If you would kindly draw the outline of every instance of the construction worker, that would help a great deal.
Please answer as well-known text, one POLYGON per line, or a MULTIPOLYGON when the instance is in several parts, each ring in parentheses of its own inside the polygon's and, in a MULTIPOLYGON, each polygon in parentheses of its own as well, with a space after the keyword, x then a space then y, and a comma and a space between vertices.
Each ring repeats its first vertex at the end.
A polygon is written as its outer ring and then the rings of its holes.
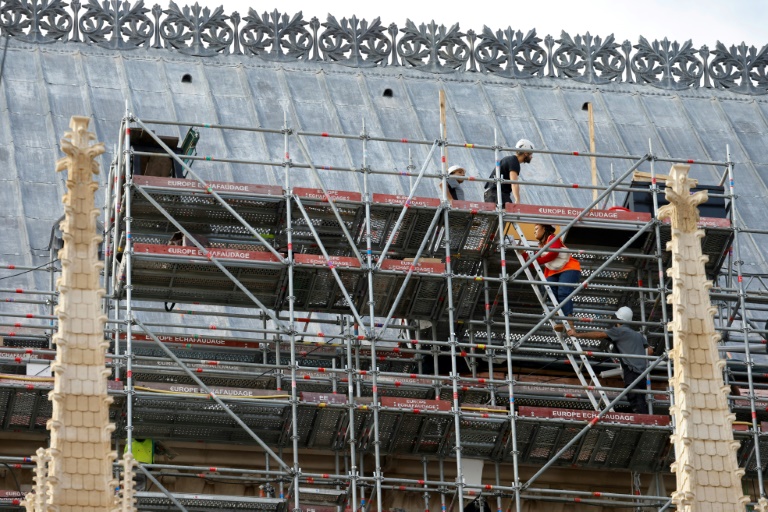
MULTIPOLYGON (((456 165, 452 165, 448 170, 449 175, 446 181, 448 190, 447 197, 448 200, 464 200, 465 196, 464 191, 461 187, 462 182, 465 181, 465 170, 463 167, 456 165)), ((442 191, 442 181, 439 185, 442 191)))
MULTIPOLYGON (((537 258, 537 262, 543 267, 544 275, 547 281, 553 283, 562 283, 577 284, 581 276, 581 269, 579 261, 566 252, 547 251, 537 258)), ((573 291, 575 287, 563 286, 551 286, 554 295, 558 302, 562 315, 568 317, 573 316, 573 304, 572 299, 565 300, 573 291)), ((551 225, 537 223, 534 227, 534 235, 538 242, 540 248, 545 246, 555 235, 555 228, 551 225)), ((566 249, 560 237, 550 247, 550 249, 566 249)), ((559 332, 564 330, 563 325, 559 324, 554 327, 559 332)))
MULTIPOLYGON (((615 326, 605 331, 595 331, 579 333, 572 329, 567 332, 568 335, 576 338, 597 339, 608 339, 612 341, 616 352, 627 355, 646 355, 648 351, 648 343, 646 338, 639 332, 623 324, 632 321, 633 313, 631 309, 625 306, 614 313, 618 321, 615 326)), ((645 370, 647 366, 647 360, 639 358, 625 357, 620 359, 625 386, 630 386, 645 370)), ((648 408, 645 395, 630 392, 627 396, 633 411, 640 414, 648 414, 648 408)), ((644 387, 641 382, 634 389, 644 387)))
MULTIPOLYGON (((502 180, 509 181, 517 181, 521 170, 521 163, 531 163, 533 155, 530 151, 534 149, 533 143, 526 139, 520 139, 515 146, 517 150, 515 155, 506 156, 499 161, 500 176, 502 180)), ((505 204, 510 202, 521 203, 520 196, 519 185, 515 183, 501 183, 501 204, 503 209, 505 204)), ((485 186, 484 202, 498 203, 496 182, 487 182, 485 186)), ((494 170, 488 178, 495 179, 496 175, 494 170)))

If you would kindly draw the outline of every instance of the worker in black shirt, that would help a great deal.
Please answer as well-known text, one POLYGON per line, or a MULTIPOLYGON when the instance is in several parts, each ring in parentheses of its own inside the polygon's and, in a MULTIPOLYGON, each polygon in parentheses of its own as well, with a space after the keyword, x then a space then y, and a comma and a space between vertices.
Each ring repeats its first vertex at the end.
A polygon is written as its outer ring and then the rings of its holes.
MULTIPOLYGON (((533 155, 529 151, 534 149, 533 143, 526 139, 521 139, 516 144, 516 154, 504 157, 499 163, 500 175, 501 179, 507 181, 517 181, 521 170, 520 163, 530 163, 533 155)), ((503 209, 505 204, 511 202, 520 203, 519 185, 515 183, 501 183, 501 204, 503 209)), ((498 203, 496 182, 488 182, 485 187, 484 202, 498 203)), ((496 175, 494 170, 488 178, 495 179, 496 175)))

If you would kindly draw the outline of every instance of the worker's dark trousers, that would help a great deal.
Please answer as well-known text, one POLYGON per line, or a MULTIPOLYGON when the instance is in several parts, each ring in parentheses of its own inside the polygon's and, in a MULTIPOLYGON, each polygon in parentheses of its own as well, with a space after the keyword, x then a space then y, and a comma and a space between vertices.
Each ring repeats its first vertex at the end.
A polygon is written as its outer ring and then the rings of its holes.
MULTIPOLYGON (((629 393, 625 396, 629 402, 633 412, 641 414, 648 414, 648 405, 646 399, 646 394, 629 393)), ((640 375, 640 373, 634 371, 624 364, 622 364, 624 382, 626 387, 629 387, 640 375)), ((633 389, 646 390, 645 381, 642 381, 633 389)))

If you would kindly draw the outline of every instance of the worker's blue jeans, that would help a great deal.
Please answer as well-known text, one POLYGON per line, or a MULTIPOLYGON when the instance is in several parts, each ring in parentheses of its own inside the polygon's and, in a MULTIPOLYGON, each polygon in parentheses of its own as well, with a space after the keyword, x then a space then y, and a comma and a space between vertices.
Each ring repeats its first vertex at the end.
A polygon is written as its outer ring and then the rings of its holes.
MULTIPOLYGON (((564 299, 574 291, 575 287, 563 286, 551 286, 553 293, 560 304, 560 307, 562 315, 570 317, 573 313, 573 305, 572 300, 563 301, 564 299)), ((551 275, 546 280, 551 283, 570 283, 575 284, 579 282, 582 273, 578 270, 567 270, 565 271, 551 275)))

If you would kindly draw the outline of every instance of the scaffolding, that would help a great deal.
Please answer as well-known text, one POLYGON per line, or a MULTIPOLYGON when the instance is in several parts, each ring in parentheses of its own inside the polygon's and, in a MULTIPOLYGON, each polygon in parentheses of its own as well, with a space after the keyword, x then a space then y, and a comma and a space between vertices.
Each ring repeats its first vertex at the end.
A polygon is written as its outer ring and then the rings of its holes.
MULTIPOLYGON (((624 160, 628 165, 609 186, 520 182, 522 186, 581 188, 598 192, 584 208, 448 200, 447 150, 452 147, 489 152, 496 163, 496 177, 469 180, 501 188, 500 156, 515 149, 498 145, 405 140, 383 137, 295 131, 287 125, 272 129, 140 119, 127 113, 121 124, 119 148, 106 180, 104 238, 107 332, 112 348, 115 444, 130 451, 136 439, 200 441, 258 446, 265 459, 246 468, 141 463, 139 469, 157 490, 138 492, 140 510, 383 510, 386 493, 412 493, 423 498, 423 508, 464 509, 473 502, 520 512, 525 502, 579 503, 631 510, 667 510, 672 504, 659 479, 671 464, 669 406, 675 401, 666 383, 671 374, 667 303, 669 226, 655 219, 663 192, 655 169, 659 164, 686 163, 722 168, 721 191, 710 195, 728 203, 721 218, 701 217, 701 227, 718 328, 728 342, 721 350, 740 355, 728 360, 725 377, 732 386, 739 462, 758 486, 752 499, 765 495, 763 482, 768 371, 753 355, 764 350, 765 329, 759 327, 768 298, 763 276, 744 276, 738 240, 743 233, 765 233, 739 226, 732 163, 658 157, 652 153, 636 156, 539 150, 534 153, 624 160), (643 375, 644 391, 604 384, 620 355, 598 351, 596 341, 572 339, 553 329, 556 322, 583 329, 609 327, 614 310, 628 304, 641 316, 629 325, 641 328, 655 350, 643 375), (179 153, 149 126, 262 133, 282 137, 283 161, 261 161, 179 153), (582 281, 572 287, 576 314, 564 318, 535 258, 545 250, 527 242, 525 224, 556 224, 582 268, 582 281), (542 475, 553 467, 622 470, 635 476, 632 493, 536 486, 542 475), (196 162, 234 163, 283 169, 282 185, 206 181, 196 162), (332 168, 311 160, 306 138, 359 140, 363 155, 359 168, 332 168), (372 168, 367 147, 372 142, 428 146, 425 161, 403 172, 372 168), (253 496, 170 492, 160 480, 171 477, 216 479, 260 489, 253 496), (162 156, 184 171, 184 177, 137 175, 135 159, 162 156), (648 213, 604 207, 616 192, 649 194, 653 204, 648 213), (387 476, 381 461, 390 454, 420 460, 421 477, 387 476), (408 195, 373 193, 368 180, 373 175, 407 177, 410 187, 408 195), (356 174, 362 181, 362 192, 328 189, 320 171, 356 174), (333 472, 309 472, 303 456, 306 452, 333 454, 333 472), (649 403, 650 415, 628 413, 627 393, 642 393, 649 403), (424 179, 442 183, 441 197, 418 197, 415 191, 424 179), (651 166, 649 185, 626 184, 644 162, 651 166), (484 482, 474 474, 478 459, 493 466, 495 479, 484 482), (317 188, 295 187, 295 172, 308 172, 317 188), (134 146, 133 137, 150 137, 162 152, 134 146), (657 493, 643 492, 639 474, 651 474, 657 493), (303 163, 293 162, 289 148, 298 148, 303 163), (442 164, 439 172, 427 171, 437 156, 442 164)), ((3 430, 45 431, 51 378, 25 375, 24 366, 49 362, 55 292, 1 288, 0 295, 21 294, 33 313, 5 313, 0 320, 5 343, 0 352, 0 413, 3 430)), ((4 266, 4 270, 56 272, 54 257, 44 268, 4 266)), ((30 461, 9 457, 1 460, 27 469, 30 461)))

